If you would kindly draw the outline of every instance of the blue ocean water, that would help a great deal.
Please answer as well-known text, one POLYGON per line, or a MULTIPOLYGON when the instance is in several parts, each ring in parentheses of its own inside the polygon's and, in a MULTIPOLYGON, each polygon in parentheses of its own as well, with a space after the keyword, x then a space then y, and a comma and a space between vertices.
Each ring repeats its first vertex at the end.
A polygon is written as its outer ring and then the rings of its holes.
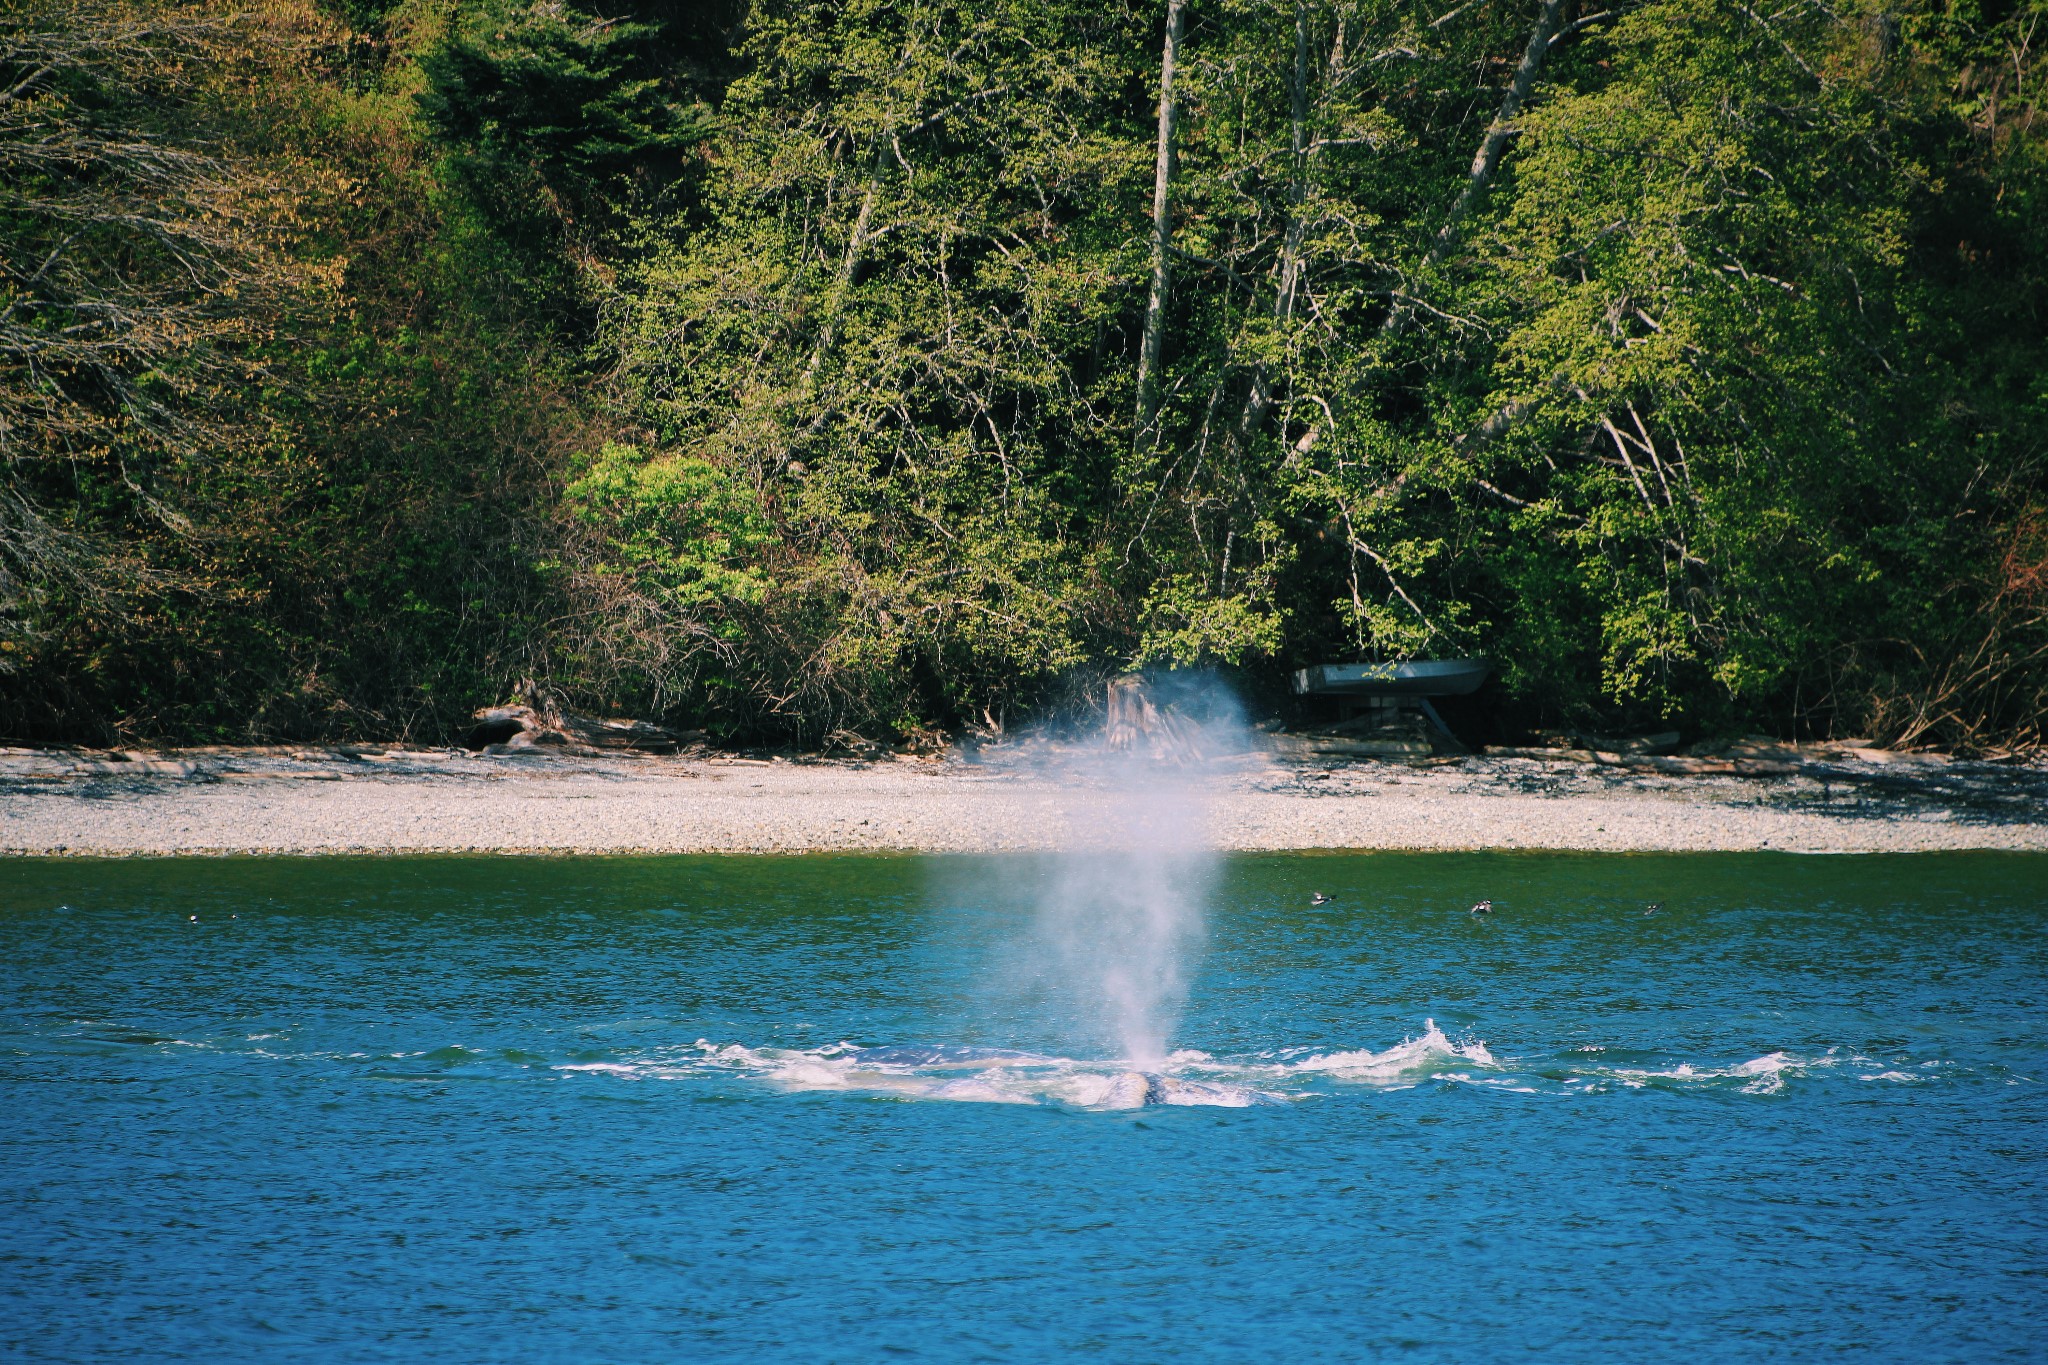
POLYGON ((2048 858, 1300 854, 1232 859, 1217 878, 1165 1062, 1108 1057, 1027 944, 1028 888, 1052 876, 1038 858, 374 859, 12 862, 0 868, 0 1357, 12 1360, 282 1361, 1159 1360, 2019 1361, 2048 1357, 2048 858))

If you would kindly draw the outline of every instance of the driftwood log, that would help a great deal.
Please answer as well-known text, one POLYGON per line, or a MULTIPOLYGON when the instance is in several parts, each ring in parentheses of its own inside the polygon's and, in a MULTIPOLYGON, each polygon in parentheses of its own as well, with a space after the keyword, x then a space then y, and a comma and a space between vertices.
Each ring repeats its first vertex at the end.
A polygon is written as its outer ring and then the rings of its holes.
POLYGON ((529 698, 529 703, 481 708, 474 713, 475 724, 464 745, 471 750, 503 752, 548 745, 571 751, 600 751, 672 754, 688 742, 701 737, 701 732, 678 732, 638 719, 598 719, 563 711, 543 698, 529 698))

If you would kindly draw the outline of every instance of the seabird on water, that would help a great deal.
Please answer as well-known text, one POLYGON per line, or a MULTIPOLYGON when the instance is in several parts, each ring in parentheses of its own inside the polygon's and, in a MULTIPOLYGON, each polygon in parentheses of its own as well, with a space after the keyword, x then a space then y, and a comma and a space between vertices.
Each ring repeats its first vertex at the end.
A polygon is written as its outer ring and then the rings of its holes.
POLYGON ((1311 898, 1311 904, 1318 906, 1329 903, 1332 898, 1321 892, 1314 892, 1311 898))
POLYGON ((1657 914, 1664 908, 1662 902, 1653 902, 1648 904, 1647 908, 1643 912, 1645 917, 1653 916, 1657 914))
POLYGON ((1470 913, 1476 915, 1492 913, 1493 904, 1490 899, 1482 899, 1471 907, 1470 913))

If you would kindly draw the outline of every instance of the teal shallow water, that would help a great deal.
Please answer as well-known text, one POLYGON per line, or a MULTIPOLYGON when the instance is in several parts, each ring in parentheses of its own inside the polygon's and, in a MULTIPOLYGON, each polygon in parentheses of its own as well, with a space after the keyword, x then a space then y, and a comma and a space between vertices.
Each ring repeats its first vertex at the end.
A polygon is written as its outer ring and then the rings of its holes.
POLYGON ((379 859, 8 863, 0 876, 0 1357, 34 1360, 1218 1359, 2048 1360, 2048 934, 2048 858, 2003 856, 1803 859, 1779 856, 1376 855, 1240 857, 1225 866, 1170 1061, 1134 1083, 1018 955, 1020 892, 1049 875, 1033 858, 379 859))

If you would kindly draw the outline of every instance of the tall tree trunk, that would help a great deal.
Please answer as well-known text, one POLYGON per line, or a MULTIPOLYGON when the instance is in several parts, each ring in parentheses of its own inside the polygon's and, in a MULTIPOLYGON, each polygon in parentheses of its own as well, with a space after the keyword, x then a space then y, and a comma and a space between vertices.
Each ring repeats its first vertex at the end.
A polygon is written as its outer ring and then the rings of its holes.
MULTIPOLYGON (((1440 263, 1456 242, 1462 221, 1476 208, 1490 186, 1508 142, 1516 130, 1512 125, 1536 81, 1549 46, 1559 30, 1564 0, 1543 0, 1538 18, 1499 111, 1490 124, 1458 196, 1416 274, 1420 275, 1440 263)), ((1391 311, 1382 327, 1382 335, 1397 335, 1413 318, 1414 304, 1405 294, 1391 311)))
MULTIPOLYGON (((1297 0, 1295 15, 1295 42, 1291 110, 1289 209, 1280 257, 1274 307, 1275 322, 1283 332, 1292 317, 1301 272, 1305 224, 1302 208, 1306 195, 1308 128, 1308 47, 1309 29, 1307 0, 1297 0)), ((1254 370, 1247 404, 1232 435, 1234 446, 1240 446, 1261 428, 1272 402, 1270 379, 1263 364, 1254 370)), ((1341 60, 1344 24, 1340 15, 1336 43, 1332 55, 1332 78, 1341 60)))
POLYGON ((1135 439, 1140 448, 1155 444, 1159 401, 1158 388, 1169 287, 1170 197, 1177 118, 1176 76, 1178 49, 1183 34, 1186 0, 1168 0, 1167 21, 1162 55, 1152 236, 1152 270, 1140 351, 1137 384, 1135 439))
MULTIPOLYGON (((1306 195, 1308 120, 1308 80, 1309 28, 1307 0, 1297 0, 1295 11, 1295 47, 1291 99, 1289 219, 1284 239, 1279 286, 1275 307, 1276 320, 1284 324, 1291 318, 1301 265, 1301 249, 1306 226, 1301 211, 1306 195)), ((1339 14, 1337 43, 1341 52, 1343 18, 1339 14)), ((1333 66, 1339 60, 1333 53, 1333 66)))
POLYGON ((873 216, 882 188, 883 174, 888 164, 888 149, 878 136, 875 140, 869 179, 831 292, 828 296, 819 338, 805 372, 805 388, 807 393, 814 383, 823 362, 835 343, 840 314, 858 276, 862 253, 867 243, 873 216))

